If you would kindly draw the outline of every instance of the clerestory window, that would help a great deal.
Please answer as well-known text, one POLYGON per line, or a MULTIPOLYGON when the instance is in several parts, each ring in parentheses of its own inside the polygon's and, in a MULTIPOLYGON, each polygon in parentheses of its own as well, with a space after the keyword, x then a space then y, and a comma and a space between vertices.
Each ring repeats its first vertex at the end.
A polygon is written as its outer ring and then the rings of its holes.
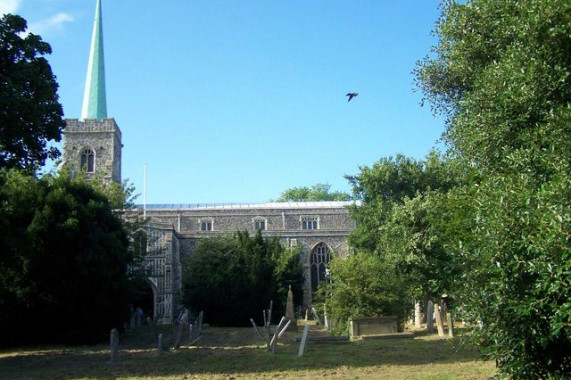
POLYGON ((208 220, 206 221, 200 221, 201 231, 212 231, 213 229, 213 222, 212 220, 208 220))
POLYGON ((301 228, 304 230, 312 230, 317 229, 319 228, 318 217, 301 217, 301 228))
POLYGON ((254 226, 255 230, 266 230, 266 221, 263 219, 255 219, 254 222, 254 226))

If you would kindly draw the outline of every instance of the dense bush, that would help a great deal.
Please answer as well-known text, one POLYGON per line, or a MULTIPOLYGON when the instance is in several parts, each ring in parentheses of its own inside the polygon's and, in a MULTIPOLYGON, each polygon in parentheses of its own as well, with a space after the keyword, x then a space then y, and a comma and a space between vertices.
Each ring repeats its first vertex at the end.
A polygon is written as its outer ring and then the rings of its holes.
POLYGON ((121 326, 126 317, 129 292, 128 266, 132 261, 133 256, 128 249, 128 235, 120 218, 114 214, 106 196, 81 179, 63 175, 58 177, 46 176, 40 179, 14 171, 0 171, 0 327, 1 343, 6 345, 43 342, 82 343, 98 341, 107 337, 111 328, 121 326))
POLYGON ((303 281, 299 252, 285 249, 277 238, 263 238, 259 230, 252 238, 245 232, 238 232, 233 236, 204 238, 197 249, 183 263, 183 303, 194 312, 204 311, 210 323, 223 326, 245 326, 250 324, 249 319, 254 318, 260 325, 263 319, 262 310, 268 308, 271 300, 273 303, 273 314, 277 319, 284 315, 288 289, 290 285, 294 294, 294 302, 299 305, 302 299, 301 289, 303 281))

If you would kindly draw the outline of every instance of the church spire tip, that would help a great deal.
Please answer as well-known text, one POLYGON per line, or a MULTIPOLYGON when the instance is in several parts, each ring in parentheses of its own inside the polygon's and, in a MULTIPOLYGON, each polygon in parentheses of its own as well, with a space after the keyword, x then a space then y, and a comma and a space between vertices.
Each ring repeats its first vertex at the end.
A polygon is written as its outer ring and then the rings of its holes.
POLYGON ((89 119, 95 119, 99 120, 107 117, 106 100, 105 76, 103 40, 103 35, 101 11, 101 0, 97 0, 95 13, 95 17, 89 58, 85 88, 81 118, 82 120, 89 119))

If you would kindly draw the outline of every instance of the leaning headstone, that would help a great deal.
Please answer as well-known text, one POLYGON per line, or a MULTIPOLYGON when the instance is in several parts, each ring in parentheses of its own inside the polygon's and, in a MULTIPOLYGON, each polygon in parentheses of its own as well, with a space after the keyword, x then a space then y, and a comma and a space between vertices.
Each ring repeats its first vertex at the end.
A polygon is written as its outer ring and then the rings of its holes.
POLYGON ((310 330, 310 326, 309 325, 305 325, 303 331, 299 349, 298 356, 303 356, 305 351, 308 337, 308 334, 310 330))
POLYGON ((417 328, 421 328, 421 320, 422 318, 420 304, 419 302, 415 302, 415 327, 417 328))
POLYGON ((119 355, 119 334, 117 329, 112 329, 110 333, 110 358, 111 362, 115 362, 118 359, 119 355))
POLYGON ((195 344, 201 337, 201 334, 198 327, 198 320, 194 325, 190 324, 189 329, 189 344, 187 345, 191 346, 195 344))
POLYGON ((263 339, 263 337, 260 331, 253 318, 250 318, 250 321, 253 326, 253 327, 255 330, 257 335, 262 339, 263 339))
POLYGON ((312 308, 312 312, 318 324, 323 325, 324 325, 324 321, 323 320, 319 314, 313 306, 312 308))
POLYGON ((183 330, 185 326, 185 325, 189 324, 189 314, 188 309, 184 309, 184 311, 181 316, 179 322, 175 339, 175 342, 173 346, 176 350, 180 347, 181 343, 183 330))
POLYGON ((286 317, 282 317, 280 321, 276 327, 274 331, 274 334, 270 341, 269 346, 270 350, 271 348, 272 353, 275 353, 275 347, 277 343, 278 335, 286 319, 284 318, 286 317))
POLYGON ((453 321, 451 316, 451 312, 446 314, 447 318, 448 332, 449 337, 454 337, 454 330, 453 321))
POLYGON ((288 329, 292 321, 290 320, 288 320, 283 328, 282 327, 278 334, 278 338, 282 338, 281 337, 288 329))
POLYGON ((435 316, 438 333, 439 336, 444 336, 444 331, 442 317, 440 312, 440 308, 438 304, 436 304, 434 308, 434 314, 435 316))
POLYGON ((176 336, 175 338, 175 342, 173 346, 175 349, 180 348, 181 341, 182 337, 182 331, 184 327, 184 326, 182 323, 178 325, 177 330, 176 336))
POLYGON ((434 305, 432 301, 428 301, 427 313, 426 317, 427 319, 427 331, 429 334, 433 333, 433 319, 434 309, 434 305))

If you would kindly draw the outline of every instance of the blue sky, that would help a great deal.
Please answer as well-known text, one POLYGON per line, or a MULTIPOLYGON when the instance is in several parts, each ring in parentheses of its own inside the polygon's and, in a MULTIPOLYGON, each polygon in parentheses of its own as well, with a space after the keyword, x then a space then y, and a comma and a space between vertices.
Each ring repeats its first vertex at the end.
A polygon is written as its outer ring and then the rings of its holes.
MULTIPOLYGON (((288 0, 214 0, 102 1, 106 70, 108 116, 115 118, 123 133, 122 175, 143 193, 143 165, 147 164, 147 203, 166 203, 264 202, 276 198, 288 188, 328 182, 334 191, 351 191, 344 175, 358 174, 360 165, 371 166, 382 157, 400 153, 421 159, 435 146, 444 129, 444 120, 433 117, 429 106, 420 107, 421 94, 414 91, 413 69, 438 41, 430 34, 439 15, 438 0, 288 0), (346 92, 358 92, 360 96, 347 103, 346 92)), ((59 94, 67 119, 80 117, 95 5, 95 0, 0 0, 0 13, 9 12, 19 14, 28 20, 30 30, 51 44, 54 53, 48 57, 60 85, 59 94)))

